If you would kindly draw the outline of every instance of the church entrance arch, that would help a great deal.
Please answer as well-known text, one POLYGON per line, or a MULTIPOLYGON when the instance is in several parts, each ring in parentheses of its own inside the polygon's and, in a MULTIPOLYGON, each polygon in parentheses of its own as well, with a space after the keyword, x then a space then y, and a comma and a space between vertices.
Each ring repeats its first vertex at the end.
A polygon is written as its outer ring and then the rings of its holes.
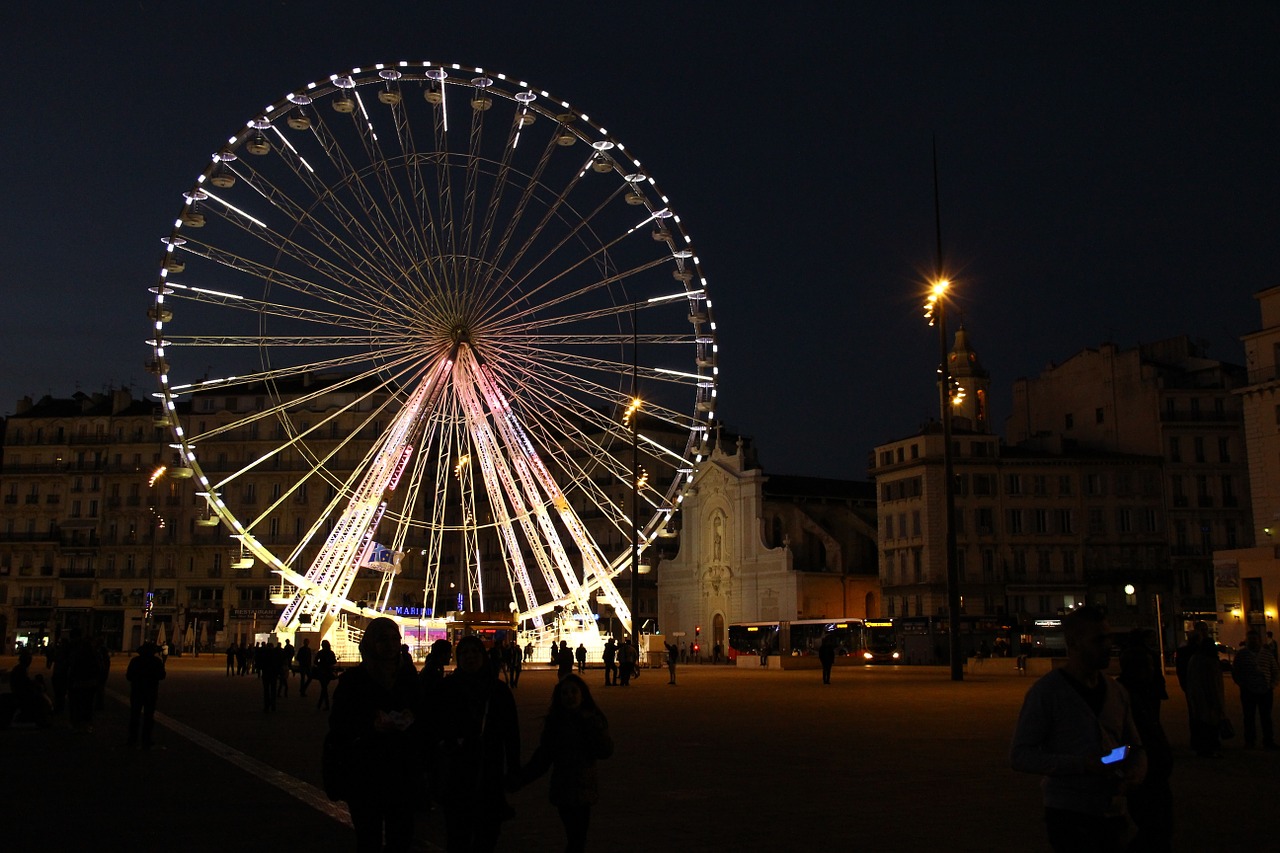
POLYGON ((712 635, 713 647, 718 644, 722 649, 726 649, 725 621, 723 613, 718 612, 713 615, 712 626, 712 635))

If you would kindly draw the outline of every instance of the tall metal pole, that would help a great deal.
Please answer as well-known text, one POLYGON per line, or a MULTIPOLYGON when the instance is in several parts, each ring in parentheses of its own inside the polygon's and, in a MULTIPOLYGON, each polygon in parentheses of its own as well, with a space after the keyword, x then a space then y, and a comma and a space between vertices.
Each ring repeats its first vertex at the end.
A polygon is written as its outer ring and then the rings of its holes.
MULTIPOLYGON (((958 565, 956 558, 955 505, 952 440, 951 382, 946 324, 946 291, 939 293, 936 306, 940 351, 940 402, 943 438, 943 469, 945 512, 945 539, 948 604, 948 632, 951 680, 962 681, 964 676, 959 621, 961 606, 958 565)), ((933 170, 935 197, 935 219, 937 264, 935 286, 944 282, 936 144, 936 137, 933 143, 933 170)))
POLYGON ((637 655, 637 664, 640 651, 639 636, 638 583, 640 535, 639 522, 639 472, 638 449, 638 348, 637 303, 633 302, 631 308, 633 336, 632 347, 631 405, 633 409, 631 418, 632 486, 631 518, 632 522, 630 603, 631 613, 632 637, 637 655))

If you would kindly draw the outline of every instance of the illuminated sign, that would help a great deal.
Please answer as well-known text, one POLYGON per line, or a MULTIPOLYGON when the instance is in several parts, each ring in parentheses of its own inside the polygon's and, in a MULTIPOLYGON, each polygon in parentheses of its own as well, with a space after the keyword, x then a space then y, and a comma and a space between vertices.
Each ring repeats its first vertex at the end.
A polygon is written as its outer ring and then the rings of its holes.
POLYGON ((1060 619, 1038 619, 1034 621, 1035 627, 1042 628, 1054 628, 1061 627, 1062 623, 1060 619))

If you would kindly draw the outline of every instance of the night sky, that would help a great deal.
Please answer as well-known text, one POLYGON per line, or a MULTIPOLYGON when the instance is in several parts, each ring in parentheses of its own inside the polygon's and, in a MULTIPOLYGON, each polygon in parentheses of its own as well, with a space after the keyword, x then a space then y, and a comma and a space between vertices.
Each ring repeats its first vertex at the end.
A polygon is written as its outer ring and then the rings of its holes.
POLYGON ((706 272, 720 330, 720 418, 752 437, 769 472, 862 479, 872 446, 911 433, 936 413, 937 337, 920 316, 922 283, 935 261, 931 142, 937 138, 944 251, 958 290, 955 308, 993 379, 993 420, 1002 428, 1012 381, 1107 340, 1126 346, 1184 333, 1205 341, 1211 356, 1242 363, 1240 336, 1259 325, 1254 292, 1275 285, 1280 228, 1279 4, 1149 4, 1149 12, 1101 4, 936 3, 673 3, 215 2, 132 0, 125 2, 5 3, 0 16, 6 71, 0 245, 5 309, 0 314, 0 413, 11 413, 18 398, 126 385, 149 394, 146 311, 162 245, 182 199, 215 148, 263 107, 311 80, 377 62, 427 60, 476 66, 522 78, 593 115, 652 171, 689 229, 706 272))

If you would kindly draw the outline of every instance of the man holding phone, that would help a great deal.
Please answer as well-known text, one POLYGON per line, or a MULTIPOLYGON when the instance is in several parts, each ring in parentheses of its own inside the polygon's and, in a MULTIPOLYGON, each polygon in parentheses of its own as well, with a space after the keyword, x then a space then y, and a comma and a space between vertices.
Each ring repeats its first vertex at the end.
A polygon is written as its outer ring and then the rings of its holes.
POLYGON ((1038 680, 1027 692, 1010 750, 1013 770, 1041 774, 1047 833, 1053 851, 1120 852, 1129 827, 1124 797, 1125 788, 1142 780, 1146 764, 1126 691, 1104 673, 1110 661, 1111 637, 1105 615, 1095 607, 1080 607, 1063 619, 1068 655, 1067 663, 1038 680))

